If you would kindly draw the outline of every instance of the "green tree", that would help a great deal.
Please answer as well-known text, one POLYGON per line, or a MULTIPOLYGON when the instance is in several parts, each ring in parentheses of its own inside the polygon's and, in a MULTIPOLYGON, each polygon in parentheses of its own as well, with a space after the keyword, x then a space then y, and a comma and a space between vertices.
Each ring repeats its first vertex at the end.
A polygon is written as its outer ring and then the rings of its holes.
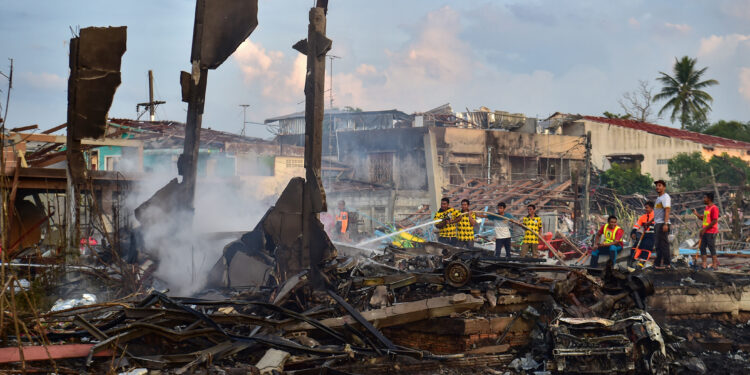
POLYGON ((675 189, 683 191, 690 191, 697 190, 711 184, 710 175, 710 171, 708 163, 704 160, 700 152, 695 152, 691 153, 682 153, 678 154, 669 160, 668 165, 668 174, 675 189))
POLYGON ((720 120, 703 131, 706 134, 746 142, 750 142, 750 122, 745 123, 737 121, 728 121, 720 120))
POLYGON ((623 114, 625 115, 609 112, 610 111, 605 111, 604 113, 603 111, 603 116, 607 118, 614 119, 630 119, 632 115, 628 114, 623 114))
POLYGON ((604 172, 602 176, 602 181, 604 185, 615 190, 618 194, 629 195, 637 193, 646 194, 653 189, 653 180, 649 174, 642 175, 639 168, 625 168, 615 163, 613 163, 610 169, 604 172))
POLYGON ((708 68, 696 69, 696 59, 685 56, 680 59, 675 59, 672 76, 661 71, 657 80, 664 84, 660 92, 653 97, 655 101, 668 100, 659 112, 660 116, 665 112, 671 109, 670 119, 673 123, 678 116, 683 130, 692 118, 693 121, 707 118, 707 114, 711 109, 712 97, 702 89, 719 84, 715 79, 702 80, 704 74, 708 68))
POLYGON ((738 172, 743 170, 746 177, 746 184, 747 182, 747 178, 750 177, 750 167, 747 162, 738 157, 730 157, 726 152, 720 156, 713 156, 708 163, 713 169, 717 182, 726 183, 730 185, 737 186, 741 184, 742 174, 738 172))
POLYGON ((683 129, 695 132, 702 133, 708 129, 711 125, 706 118, 688 118, 683 129))

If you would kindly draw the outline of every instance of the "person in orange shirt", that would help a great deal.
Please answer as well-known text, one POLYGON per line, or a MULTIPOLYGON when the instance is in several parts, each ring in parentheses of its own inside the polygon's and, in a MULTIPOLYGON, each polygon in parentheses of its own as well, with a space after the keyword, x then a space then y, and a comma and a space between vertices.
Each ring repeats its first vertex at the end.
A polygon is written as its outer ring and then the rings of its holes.
POLYGON ((339 241, 350 242, 349 235, 349 214, 345 206, 345 201, 342 200, 338 202, 338 213, 336 216, 335 232, 339 241))
MULTIPOLYGON (((654 245, 654 225, 653 220, 654 216, 653 211, 654 203, 651 201, 647 201, 644 205, 645 214, 640 216, 637 222, 633 227, 631 234, 631 238, 633 241, 633 247, 631 250, 631 260, 634 260, 635 248, 643 250, 653 251, 654 245)), ((641 259, 646 259, 649 253, 642 252, 640 256, 641 259)))

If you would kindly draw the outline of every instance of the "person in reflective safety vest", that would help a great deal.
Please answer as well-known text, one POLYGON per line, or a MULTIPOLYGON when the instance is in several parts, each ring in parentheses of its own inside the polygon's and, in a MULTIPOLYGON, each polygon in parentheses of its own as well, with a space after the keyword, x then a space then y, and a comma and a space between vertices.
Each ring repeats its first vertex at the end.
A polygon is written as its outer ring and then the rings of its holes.
POLYGON ((598 232, 595 239, 596 247, 591 254, 591 261, 590 266, 595 268, 598 264, 598 259, 601 252, 606 251, 613 263, 616 259, 618 254, 623 248, 622 238, 624 231, 617 224, 617 217, 613 215, 608 217, 608 223, 602 226, 598 232))
POLYGON ((349 237, 348 233, 349 225, 349 214, 345 206, 345 201, 342 200, 338 202, 338 214, 336 215, 335 234, 338 240, 343 241, 349 242, 349 237))

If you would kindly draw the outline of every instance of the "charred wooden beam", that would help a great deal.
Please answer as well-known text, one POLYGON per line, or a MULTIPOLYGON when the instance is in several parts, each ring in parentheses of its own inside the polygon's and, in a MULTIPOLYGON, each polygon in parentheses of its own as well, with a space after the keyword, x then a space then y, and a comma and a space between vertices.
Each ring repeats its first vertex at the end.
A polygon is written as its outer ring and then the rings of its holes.
POLYGON ((310 10, 309 15, 308 38, 297 43, 292 47, 301 53, 307 54, 307 71, 304 90, 306 99, 305 110, 305 152, 304 165, 306 169, 306 179, 304 187, 302 213, 303 242, 301 256, 304 263, 309 264, 312 270, 311 281, 314 287, 322 288, 324 279, 318 269, 319 265, 327 257, 320 246, 315 246, 313 232, 313 226, 321 226, 319 219, 319 213, 327 210, 324 190, 321 179, 322 138, 324 110, 325 66, 326 53, 331 49, 332 43, 326 36, 326 23, 327 1, 318 1, 318 5, 310 10))

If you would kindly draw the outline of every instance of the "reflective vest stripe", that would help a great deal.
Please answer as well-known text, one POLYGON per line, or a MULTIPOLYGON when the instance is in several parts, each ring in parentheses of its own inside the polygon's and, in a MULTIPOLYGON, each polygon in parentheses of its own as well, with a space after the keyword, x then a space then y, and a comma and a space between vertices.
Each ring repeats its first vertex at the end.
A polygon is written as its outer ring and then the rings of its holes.
POLYGON ((345 233, 347 229, 348 225, 348 212, 344 212, 342 211, 336 216, 336 220, 341 222, 341 233, 345 233))
POLYGON ((607 223, 604 228, 603 235, 604 233, 604 243, 606 244, 615 242, 616 235, 620 228, 619 226, 615 226, 612 230, 609 230, 609 227, 607 223))

